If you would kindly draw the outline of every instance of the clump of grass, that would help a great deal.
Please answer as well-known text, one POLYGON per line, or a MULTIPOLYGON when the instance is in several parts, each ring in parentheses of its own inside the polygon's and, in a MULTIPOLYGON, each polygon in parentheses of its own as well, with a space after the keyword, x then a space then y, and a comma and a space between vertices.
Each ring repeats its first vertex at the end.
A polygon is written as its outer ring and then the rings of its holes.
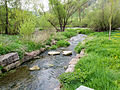
POLYGON ((53 50, 57 49, 57 46, 56 45, 53 45, 49 48, 53 50))
POLYGON ((70 30, 68 31, 62 32, 62 36, 63 35, 68 38, 73 37, 71 36, 76 36, 77 34, 78 33, 71 30, 70 32, 70 30))
MULTIPOLYGON (((80 85, 84 85, 88 87, 93 88, 96 90, 119 90, 120 88, 120 70, 119 72, 120 66, 120 48, 119 50, 120 44, 120 39, 116 38, 113 37, 116 33, 117 32, 113 32, 112 35, 112 39, 110 40, 109 40, 107 32, 95 32, 97 33, 93 33, 89 36, 95 36, 94 39, 90 40, 86 42, 84 47, 85 47, 86 52, 88 55, 80 59, 80 60, 75 67, 75 69, 73 73, 67 73, 63 74, 59 77, 61 82, 64 85, 63 90, 74 90, 80 86, 80 85)), ((76 47, 76 51, 79 52, 83 46, 81 45, 83 44, 80 44, 76 47)))
POLYGON ((76 31, 80 34, 89 34, 93 32, 93 30, 89 29, 79 29, 76 31))
POLYGON ((80 53, 82 49, 84 49, 85 48, 83 44, 81 42, 75 47, 75 51, 78 53, 80 53))
POLYGON ((56 43, 57 47, 66 47, 70 45, 70 43, 69 42, 64 40, 61 40, 56 43))

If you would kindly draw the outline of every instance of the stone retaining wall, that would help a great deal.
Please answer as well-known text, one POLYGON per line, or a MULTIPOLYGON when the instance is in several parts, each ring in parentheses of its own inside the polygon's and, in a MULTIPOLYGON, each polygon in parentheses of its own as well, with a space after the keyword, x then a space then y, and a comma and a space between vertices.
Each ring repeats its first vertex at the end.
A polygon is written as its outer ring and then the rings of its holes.
MULTIPOLYGON (((35 58, 37 56, 44 52, 46 49, 44 48, 40 48, 42 49, 30 52, 26 52, 24 55, 23 60, 22 58, 21 62, 17 52, 13 53, 9 53, 5 55, 1 55, 0 58, 0 67, 1 65, 3 69, 1 70, 8 71, 19 66, 23 63, 30 60, 35 58)), ((0 75, 2 73, 0 69, 0 75)))

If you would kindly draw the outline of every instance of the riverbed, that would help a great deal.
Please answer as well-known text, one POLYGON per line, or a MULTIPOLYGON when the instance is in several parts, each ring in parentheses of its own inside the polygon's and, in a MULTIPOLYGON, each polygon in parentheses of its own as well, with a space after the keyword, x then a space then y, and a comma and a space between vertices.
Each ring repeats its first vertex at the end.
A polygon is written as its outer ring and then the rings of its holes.
POLYGON ((60 83, 58 79, 59 75, 60 75, 65 72, 65 70, 69 63, 72 58, 75 57, 76 53, 75 53, 74 49, 78 43, 83 41, 86 37, 86 35, 81 34, 77 34, 79 35, 73 37, 69 40, 70 44, 70 46, 66 48, 63 47, 56 50, 54 51, 59 51, 61 52, 65 50, 71 51, 74 53, 70 56, 63 56, 62 53, 59 55, 53 56, 49 56, 48 53, 50 51, 47 51, 40 55, 41 58, 40 59, 32 60, 29 62, 24 63, 24 64, 15 70, 10 71, 8 74, 1 78, 0 79, 0 90, 54 90, 54 88, 58 87, 58 86, 60 83), (40 70, 36 71, 29 71, 29 68, 35 65, 38 65, 40 68, 40 70))

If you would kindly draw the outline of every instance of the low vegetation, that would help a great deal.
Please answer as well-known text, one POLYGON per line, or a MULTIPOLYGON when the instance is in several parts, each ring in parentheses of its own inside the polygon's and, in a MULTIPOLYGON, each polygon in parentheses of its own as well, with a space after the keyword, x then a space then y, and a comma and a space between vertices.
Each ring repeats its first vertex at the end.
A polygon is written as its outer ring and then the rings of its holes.
POLYGON ((120 48, 119 50, 120 44, 120 31, 118 32, 113 32, 112 34, 112 38, 110 41, 108 37, 108 32, 99 32, 91 33, 89 36, 94 38, 90 40, 87 40, 84 46, 80 42, 80 45, 79 43, 75 50, 78 52, 80 52, 82 48, 85 48, 85 53, 86 51, 87 56, 84 57, 80 59, 80 60, 75 67, 75 71, 72 73, 65 73, 63 74, 59 77, 61 82, 63 85, 64 90, 74 90, 80 86, 80 85, 84 85, 88 87, 93 88, 97 90, 119 90, 120 88, 120 70, 119 72, 120 66, 120 48))

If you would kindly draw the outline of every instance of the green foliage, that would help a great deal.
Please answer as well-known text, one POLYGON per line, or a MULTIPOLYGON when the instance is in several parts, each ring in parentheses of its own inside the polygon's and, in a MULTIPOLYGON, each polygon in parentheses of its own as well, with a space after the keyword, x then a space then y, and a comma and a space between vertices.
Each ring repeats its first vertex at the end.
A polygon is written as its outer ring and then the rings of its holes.
POLYGON ((75 48, 75 51, 78 53, 80 53, 82 49, 86 48, 81 44, 83 43, 79 43, 75 48))
POLYGON ((68 29, 64 32, 62 32, 62 36, 63 35, 68 38, 72 37, 73 36, 77 35, 77 31, 73 29, 68 29))
POLYGON ((69 42, 64 40, 61 40, 56 43, 57 47, 66 47, 70 45, 70 43, 69 42))
POLYGON ((51 45, 52 38, 51 40, 51 38, 46 41, 46 45, 51 45))
POLYGON ((57 46, 56 45, 53 45, 49 48, 53 50, 57 49, 57 46))
POLYGON ((96 5, 98 6, 94 7, 95 8, 91 10, 91 8, 87 9, 89 10, 87 13, 86 17, 82 20, 82 24, 85 25, 86 25, 91 28, 97 31, 105 31, 109 30, 110 24, 111 21, 112 28, 113 30, 119 27, 120 21, 119 23, 120 18, 119 13, 120 15, 120 9, 117 8, 120 8, 119 3, 119 1, 117 0, 114 2, 114 5, 113 3, 111 8, 111 3, 106 1, 98 1, 98 3, 96 5))
POLYGON ((68 38, 60 33, 57 33, 56 37, 55 35, 55 40, 57 40, 58 41, 67 39, 68 38))
POLYGON ((40 49, 42 47, 41 43, 37 43, 32 41, 28 41, 26 42, 25 43, 26 47, 27 47, 26 51, 29 52, 40 49))
POLYGON ((0 35, 0 55, 8 54, 9 53, 14 52, 18 52, 18 53, 20 57, 21 58, 22 58, 25 52, 30 52, 31 51, 41 49, 39 48, 44 47, 40 44, 42 43, 38 43, 28 40, 30 41, 25 41, 21 40, 21 37, 16 35, 10 35, 12 36, 6 35, 0 35))
MULTIPOLYGON (((97 90, 119 90, 120 88, 120 83, 119 85, 120 79, 120 70, 119 72, 120 66, 120 48, 119 50, 120 44, 120 40, 118 37, 114 37, 115 34, 119 32, 116 32, 112 33, 112 39, 110 40, 108 40, 108 37, 107 32, 94 32, 96 33, 91 33, 90 37, 91 36, 95 36, 94 39, 87 41, 86 42, 84 47, 85 47, 86 52, 88 55, 80 59, 80 60, 75 67, 75 71, 72 73, 67 73, 63 74, 59 77, 61 82, 64 86, 64 89, 67 90, 74 90, 80 86, 80 85, 84 85, 88 87, 93 88, 97 90)), ((76 49, 78 48, 77 52, 78 50, 79 52, 79 48, 83 47, 82 44, 79 44, 76 48, 76 49)))
POLYGON ((48 22, 46 17, 48 16, 46 15, 47 16, 43 16, 37 17, 37 26, 35 26, 41 29, 39 30, 45 30, 51 28, 51 26, 49 22, 48 22))
POLYGON ((36 23, 33 17, 32 16, 30 17, 25 20, 24 21, 20 26, 19 31, 21 32, 19 32, 22 37, 23 35, 23 38, 25 38, 29 39, 32 34, 33 32, 34 34, 36 23))
POLYGON ((93 32, 93 30, 89 29, 81 29, 77 31, 79 34, 89 34, 93 32))

